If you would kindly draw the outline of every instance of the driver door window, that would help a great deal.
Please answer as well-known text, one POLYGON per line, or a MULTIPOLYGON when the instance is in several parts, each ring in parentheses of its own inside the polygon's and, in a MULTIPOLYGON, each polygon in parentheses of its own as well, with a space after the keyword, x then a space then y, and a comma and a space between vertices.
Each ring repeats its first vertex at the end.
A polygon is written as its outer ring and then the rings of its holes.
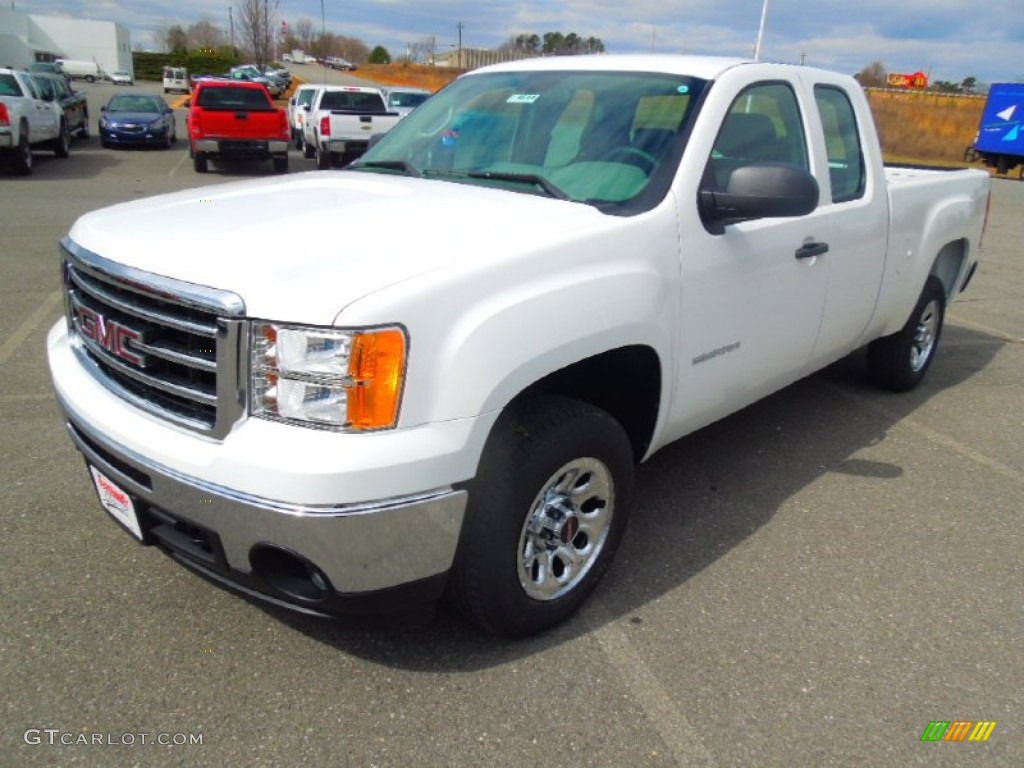
POLYGON ((795 95, 788 85, 777 83, 765 83, 752 86, 741 92, 730 108, 724 120, 712 151, 704 177, 706 183, 720 190, 728 189, 729 180, 735 169, 755 163, 770 162, 785 162, 809 171, 806 141, 798 103, 795 95))

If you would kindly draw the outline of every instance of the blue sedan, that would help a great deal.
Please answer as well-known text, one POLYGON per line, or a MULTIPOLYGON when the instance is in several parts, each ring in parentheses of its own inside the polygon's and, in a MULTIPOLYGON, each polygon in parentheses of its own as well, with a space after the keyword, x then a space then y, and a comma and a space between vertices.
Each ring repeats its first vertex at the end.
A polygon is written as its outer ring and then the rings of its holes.
POLYGON ((175 117, 173 111, 161 97, 143 93, 124 93, 113 96, 102 109, 99 125, 101 143, 103 147, 152 145, 169 148, 172 143, 177 141, 175 117))

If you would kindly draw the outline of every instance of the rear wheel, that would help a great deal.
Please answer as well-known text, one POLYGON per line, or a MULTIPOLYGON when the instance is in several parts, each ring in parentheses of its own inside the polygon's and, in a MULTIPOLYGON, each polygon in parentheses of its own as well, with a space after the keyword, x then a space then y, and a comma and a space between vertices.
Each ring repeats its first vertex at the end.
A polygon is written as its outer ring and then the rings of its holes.
POLYGON ((634 471, 632 448, 623 429, 609 414, 581 401, 559 397, 543 397, 514 405, 499 418, 487 442, 477 477, 473 480, 456 562, 449 584, 449 597, 476 624, 487 631, 507 637, 526 636, 543 630, 571 616, 589 595, 614 556, 625 528, 634 471))
POLYGON ((273 156, 273 164, 274 172, 280 174, 287 173, 289 166, 289 159, 287 155, 273 156))
POLYGON ((31 175, 33 168, 33 159, 29 137, 27 132, 27 128, 23 126, 19 136, 19 140, 18 145, 12 157, 12 164, 16 174, 25 176, 31 175))
POLYGON ((904 327, 897 333, 876 340, 868 346, 868 374, 873 383, 882 388, 897 392, 909 391, 921 383, 936 353, 943 326, 946 300, 945 288, 936 276, 929 276, 919 299, 904 327))
POLYGON ((319 147, 317 147, 315 151, 317 169, 326 170, 331 168, 331 153, 319 147))
POLYGON ((193 162, 194 170, 199 173, 206 173, 208 170, 208 163, 207 152, 195 150, 193 153, 193 162))
POLYGON ((61 120, 58 137, 53 141, 53 149, 54 153, 57 158, 65 158, 69 157, 70 151, 70 133, 66 122, 61 120))

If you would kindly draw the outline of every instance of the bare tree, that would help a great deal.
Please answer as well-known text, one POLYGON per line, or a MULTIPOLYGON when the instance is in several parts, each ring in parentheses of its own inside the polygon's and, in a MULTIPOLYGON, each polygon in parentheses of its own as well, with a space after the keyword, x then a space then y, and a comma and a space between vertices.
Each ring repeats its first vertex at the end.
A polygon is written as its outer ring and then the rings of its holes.
POLYGON ((875 61, 860 71, 855 77, 863 87, 886 87, 888 75, 885 65, 879 61, 875 61))
POLYGON ((225 44, 226 36, 223 30, 209 19, 204 19, 188 27, 187 32, 190 48, 194 50, 215 49, 225 44))
POLYGON ((183 28, 179 25, 173 25, 168 29, 166 37, 166 48, 171 52, 178 53, 188 51, 188 36, 183 28))
POLYGON ((304 17, 297 20, 294 25, 293 34, 299 42, 301 48, 305 51, 309 51, 315 38, 315 28, 312 20, 304 17))
POLYGON ((365 62, 369 56, 370 50, 366 44, 361 40, 345 36, 339 36, 338 39, 340 55, 347 60, 354 63, 360 64, 365 62))
POLYGON ((242 0, 239 4, 239 24, 242 44, 252 55, 258 67, 264 67, 274 56, 274 43, 277 34, 279 0, 242 0))
POLYGON ((412 63, 434 63, 435 54, 437 46, 435 37, 429 37, 413 43, 409 44, 409 58, 412 63))

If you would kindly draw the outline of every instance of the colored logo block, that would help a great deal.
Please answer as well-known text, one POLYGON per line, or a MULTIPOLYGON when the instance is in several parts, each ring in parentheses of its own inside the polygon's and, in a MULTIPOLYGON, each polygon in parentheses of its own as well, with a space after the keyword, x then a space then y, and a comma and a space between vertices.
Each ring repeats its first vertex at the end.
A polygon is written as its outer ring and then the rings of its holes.
POLYGON ((925 742, 950 741, 987 741, 992 733, 997 723, 993 721, 930 721, 919 740, 925 742))

